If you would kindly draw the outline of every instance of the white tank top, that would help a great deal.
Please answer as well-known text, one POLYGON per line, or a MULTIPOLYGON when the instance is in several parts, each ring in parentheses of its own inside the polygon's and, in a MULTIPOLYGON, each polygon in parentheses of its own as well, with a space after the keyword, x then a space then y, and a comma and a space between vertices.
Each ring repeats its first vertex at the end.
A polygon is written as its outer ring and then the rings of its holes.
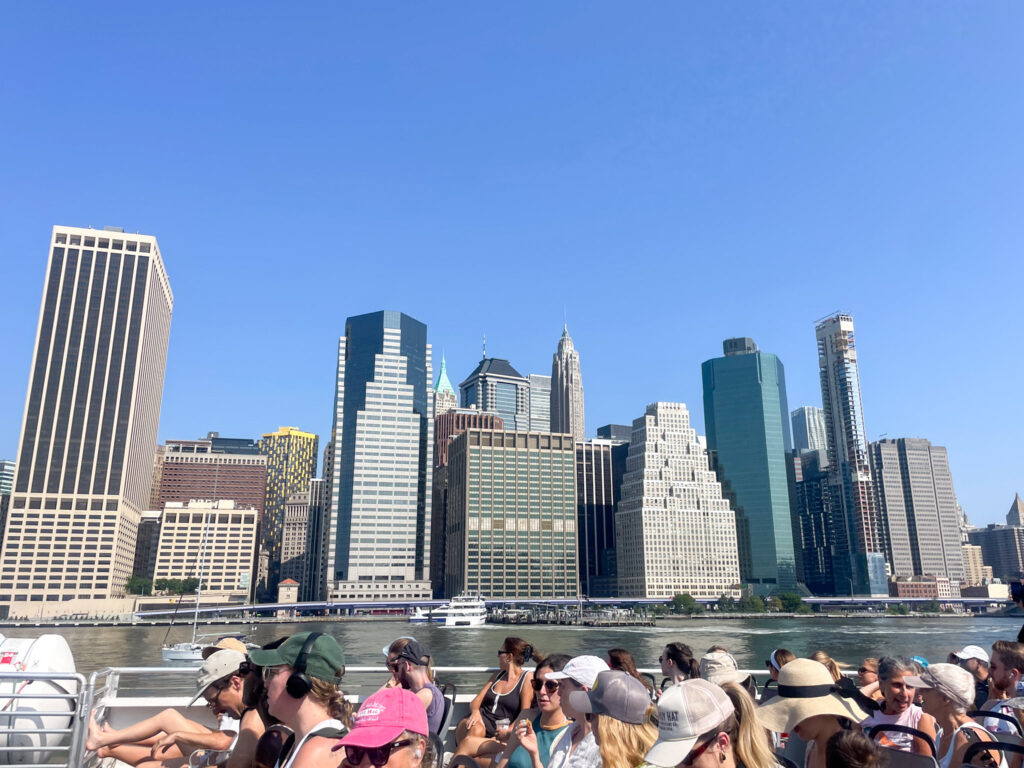
MULTIPOLYGON (((950 768, 950 764, 952 757, 956 750, 956 734, 962 730, 972 728, 988 733, 984 727, 973 721, 968 721, 955 730, 949 744, 947 751, 938 757, 938 761, 940 768, 950 768)), ((1000 754, 1001 758, 999 768, 1008 768, 1005 758, 1000 752, 995 754, 1000 754)))
MULTIPOLYGON (((886 714, 880 711, 873 713, 871 717, 860 725, 866 733, 874 725, 899 725, 919 729, 919 724, 924 711, 920 706, 912 704, 900 714, 886 714)), ((909 752, 912 751, 913 738, 911 734, 896 732, 882 731, 874 736, 874 741, 883 746, 909 752)))
POLYGON ((276 768, 291 768, 292 764, 306 741, 311 737, 316 736, 318 731, 326 729, 330 729, 345 730, 345 726, 337 719, 326 719, 315 726, 299 741, 293 746, 288 755, 286 760, 282 765, 279 760, 276 768))

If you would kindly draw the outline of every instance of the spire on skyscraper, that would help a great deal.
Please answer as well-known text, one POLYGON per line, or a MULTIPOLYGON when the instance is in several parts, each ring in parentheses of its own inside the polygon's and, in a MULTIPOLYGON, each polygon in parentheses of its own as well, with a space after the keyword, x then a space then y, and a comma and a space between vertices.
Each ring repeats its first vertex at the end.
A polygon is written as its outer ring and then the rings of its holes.
POLYGON ((434 401, 434 414, 435 418, 440 415, 458 407, 458 396, 447 375, 445 358, 443 354, 439 373, 433 389, 434 401))
POLYGON ((1008 512, 1006 518, 1008 525, 1019 526, 1024 525, 1024 503, 1019 494, 1015 494, 1015 499, 1008 512))
POLYGON ((563 331, 552 363, 550 419, 552 432, 572 434, 576 440, 581 441, 585 439, 583 386, 581 375, 579 354, 567 329, 567 323, 563 323, 563 331))
POLYGON ((438 376, 434 388, 435 393, 439 392, 448 393, 455 395, 455 390, 447 375, 445 357, 442 353, 442 360, 438 376))

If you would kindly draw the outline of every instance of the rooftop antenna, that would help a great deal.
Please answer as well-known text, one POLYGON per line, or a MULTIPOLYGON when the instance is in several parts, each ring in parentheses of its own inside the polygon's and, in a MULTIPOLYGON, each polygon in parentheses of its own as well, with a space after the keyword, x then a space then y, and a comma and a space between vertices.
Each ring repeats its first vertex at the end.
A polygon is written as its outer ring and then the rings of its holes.
POLYGON ((486 334, 484 334, 483 337, 482 347, 482 351, 483 359, 486 359, 486 334))

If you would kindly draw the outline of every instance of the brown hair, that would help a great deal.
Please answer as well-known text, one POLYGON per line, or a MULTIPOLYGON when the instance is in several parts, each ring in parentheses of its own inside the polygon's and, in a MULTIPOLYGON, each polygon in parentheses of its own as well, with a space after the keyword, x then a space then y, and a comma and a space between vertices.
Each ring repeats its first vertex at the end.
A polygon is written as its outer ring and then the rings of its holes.
POLYGON ((511 654, 514 663, 519 666, 530 660, 539 657, 535 648, 522 638, 516 637, 506 637, 502 644, 502 650, 511 654))
POLYGON ((1024 644, 1016 642, 1006 641, 999 640, 992 645, 992 657, 998 655, 1002 664, 1011 669, 1017 669, 1024 674, 1024 644))
POLYGON ((842 676, 837 663, 827 654, 823 650, 818 650, 811 654, 809 658, 822 664, 827 668, 834 681, 838 682, 842 676))
MULTIPOLYGON (((344 694, 340 687, 334 683, 325 681, 315 677, 311 677, 312 686, 308 696, 315 702, 325 707, 331 717, 341 721, 346 727, 350 727, 353 709, 352 705, 345 699, 344 694)), ((343 674, 343 668, 339 673, 338 678, 343 674)))
POLYGON ((650 680, 640 675, 636 667, 634 658, 630 652, 621 648, 613 648, 608 651, 609 667, 614 670, 622 671, 639 680, 649 689, 653 688, 650 680))
POLYGON ((699 665, 697 661, 693 656, 691 648, 687 645, 683 643, 673 642, 665 645, 663 652, 667 658, 675 664, 678 669, 690 678, 699 678, 699 665))
POLYGON ((796 657, 794 653, 784 648, 778 648, 773 651, 770 658, 772 658, 779 669, 795 659, 796 657))
POLYGON ((840 730, 828 740, 826 748, 826 768, 880 768, 887 763, 878 745, 861 731, 847 730, 840 730))
POLYGON ((643 763, 646 755, 658 737, 658 728, 656 722, 656 708, 651 704, 646 713, 646 721, 641 725, 622 722, 602 713, 592 718, 593 726, 599 733, 601 763, 604 768, 633 768, 643 763))

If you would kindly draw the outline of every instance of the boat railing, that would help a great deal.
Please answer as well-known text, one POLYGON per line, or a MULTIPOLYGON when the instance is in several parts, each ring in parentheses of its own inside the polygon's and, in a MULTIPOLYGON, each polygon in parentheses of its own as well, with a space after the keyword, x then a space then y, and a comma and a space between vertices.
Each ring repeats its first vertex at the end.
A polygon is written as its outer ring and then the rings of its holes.
POLYGON ((0 764, 16 764, 23 768, 52 768, 63 765, 69 768, 78 768, 85 741, 86 728, 90 710, 87 704, 88 690, 83 674, 33 671, 0 671, 0 685, 11 685, 14 690, 0 694, 0 764), (63 700, 68 702, 68 712, 35 707, 21 710, 17 702, 34 703, 49 700, 63 700), (64 692, 44 693, 26 690, 34 682, 48 682, 53 684, 53 689, 64 692), (48 721, 66 719, 68 727, 45 727, 48 721), (57 743, 47 743, 46 736, 58 736, 57 743), (47 757, 47 762, 31 762, 32 758, 47 757), (20 727, 26 722, 37 727, 20 727))

